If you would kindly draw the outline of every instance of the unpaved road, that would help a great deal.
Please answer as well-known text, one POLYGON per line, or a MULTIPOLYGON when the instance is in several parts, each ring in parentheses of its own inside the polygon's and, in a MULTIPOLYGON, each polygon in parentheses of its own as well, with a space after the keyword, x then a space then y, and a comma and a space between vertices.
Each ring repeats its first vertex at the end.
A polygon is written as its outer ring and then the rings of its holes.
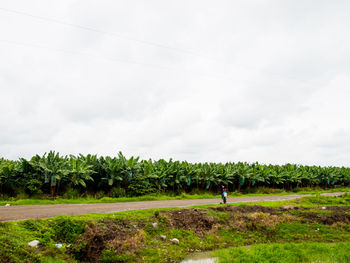
MULTIPOLYGON (((111 213, 130 210, 136 210, 154 208, 184 207, 189 206, 199 205, 216 204, 220 203, 221 199, 205 199, 183 200, 146 201, 138 202, 105 203, 87 204, 70 204, 48 205, 27 205, 6 207, 4 206, 0 207, 0 221, 9 221, 31 219, 35 219, 51 217, 61 215, 74 215, 94 213, 111 213)), ((295 199, 311 195, 305 194, 303 195, 258 196, 250 197, 236 197, 228 198, 228 203, 250 202, 273 201, 279 201, 295 199)), ((344 193, 324 193, 323 196, 337 196, 344 193)))

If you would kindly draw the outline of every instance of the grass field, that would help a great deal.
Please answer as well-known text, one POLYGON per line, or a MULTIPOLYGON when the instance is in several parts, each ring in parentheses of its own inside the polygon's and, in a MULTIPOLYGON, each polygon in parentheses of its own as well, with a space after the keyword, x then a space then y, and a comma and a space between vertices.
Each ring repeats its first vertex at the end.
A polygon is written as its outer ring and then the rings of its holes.
POLYGON ((0 223, 0 262, 167 262, 179 262, 187 255, 203 251, 213 251, 211 255, 220 258, 220 262, 349 262, 350 222, 350 196, 347 194, 341 197, 323 197, 319 196, 307 197, 297 200, 274 202, 266 202, 261 205, 245 204, 206 206, 183 209, 176 208, 168 209, 154 209, 107 214, 95 214, 75 216, 61 216, 45 219, 0 223), (38 248, 29 248, 27 243, 35 239, 40 241, 38 248), (179 240, 178 244, 170 242, 174 238, 179 240), (62 248, 58 248, 55 244, 62 244, 62 248))
POLYGON ((264 244, 242 247, 230 247, 232 248, 218 250, 212 253, 211 256, 219 258, 219 263, 234 263, 271 262, 281 263, 316 262, 320 263, 323 262, 350 262, 350 257, 349 253, 350 249, 350 242, 328 243, 314 243, 302 242, 300 243, 264 244))

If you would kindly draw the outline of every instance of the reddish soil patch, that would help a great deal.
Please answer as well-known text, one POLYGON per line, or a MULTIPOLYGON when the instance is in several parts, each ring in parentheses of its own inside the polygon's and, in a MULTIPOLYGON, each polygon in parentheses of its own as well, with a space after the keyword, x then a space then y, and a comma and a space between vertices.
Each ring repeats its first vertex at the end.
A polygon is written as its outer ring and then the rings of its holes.
POLYGON ((307 208, 298 207, 294 206, 285 206, 274 208, 256 205, 252 205, 252 206, 247 205, 245 206, 228 206, 210 207, 209 209, 220 212, 244 213, 264 213, 275 214, 278 212, 288 211, 295 210, 306 210, 307 208))
POLYGON ((198 234, 202 234, 211 230, 216 222, 215 218, 209 215, 201 210, 197 209, 181 209, 183 210, 178 210, 162 212, 168 219, 171 227, 176 228, 182 228, 195 231, 198 234))

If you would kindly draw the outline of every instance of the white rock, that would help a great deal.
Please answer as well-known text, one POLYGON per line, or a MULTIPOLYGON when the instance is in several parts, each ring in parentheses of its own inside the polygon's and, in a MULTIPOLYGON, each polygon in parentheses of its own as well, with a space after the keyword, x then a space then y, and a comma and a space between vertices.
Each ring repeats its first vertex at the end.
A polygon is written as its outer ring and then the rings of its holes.
POLYGON ((326 210, 326 207, 322 207, 322 210, 326 210))
POLYGON ((29 241, 28 246, 33 247, 37 248, 36 247, 38 246, 39 242, 38 240, 34 240, 30 242, 29 241))
POLYGON ((158 222, 157 224, 156 222, 151 225, 155 228, 159 227, 158 226, 158 222))
POLYGON ((61 244, 56 244, 54 245, 58 248, 62 248, 64 246, 61 244))
POLYGON ((10 205, 11 204, 6 204, 5 207, 9 207, 10 205))
POLYGON ((174 238, 170 240, 170 242, 175 244, 179 244, 179 240, 176 238, 174 238))
POLYGON ((164 235, 160 235, 161 240, 165 241, 166 240, 166 236, 164 235))
POLYGON ((68 248, 71 247, 71 244, 69 244, 65 246, 68 248))

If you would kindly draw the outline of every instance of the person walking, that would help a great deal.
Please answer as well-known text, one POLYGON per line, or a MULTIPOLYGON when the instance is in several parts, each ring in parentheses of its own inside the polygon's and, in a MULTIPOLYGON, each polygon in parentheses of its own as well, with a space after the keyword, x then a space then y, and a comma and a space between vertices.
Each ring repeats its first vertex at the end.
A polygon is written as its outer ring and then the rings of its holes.
POLYGON ((224 185, 221 185, 221 189, 219 190, 221 190, 221 194, 222 198, 224 204, 226 204, 227 200, 227 193, 226 189, 224 185))

